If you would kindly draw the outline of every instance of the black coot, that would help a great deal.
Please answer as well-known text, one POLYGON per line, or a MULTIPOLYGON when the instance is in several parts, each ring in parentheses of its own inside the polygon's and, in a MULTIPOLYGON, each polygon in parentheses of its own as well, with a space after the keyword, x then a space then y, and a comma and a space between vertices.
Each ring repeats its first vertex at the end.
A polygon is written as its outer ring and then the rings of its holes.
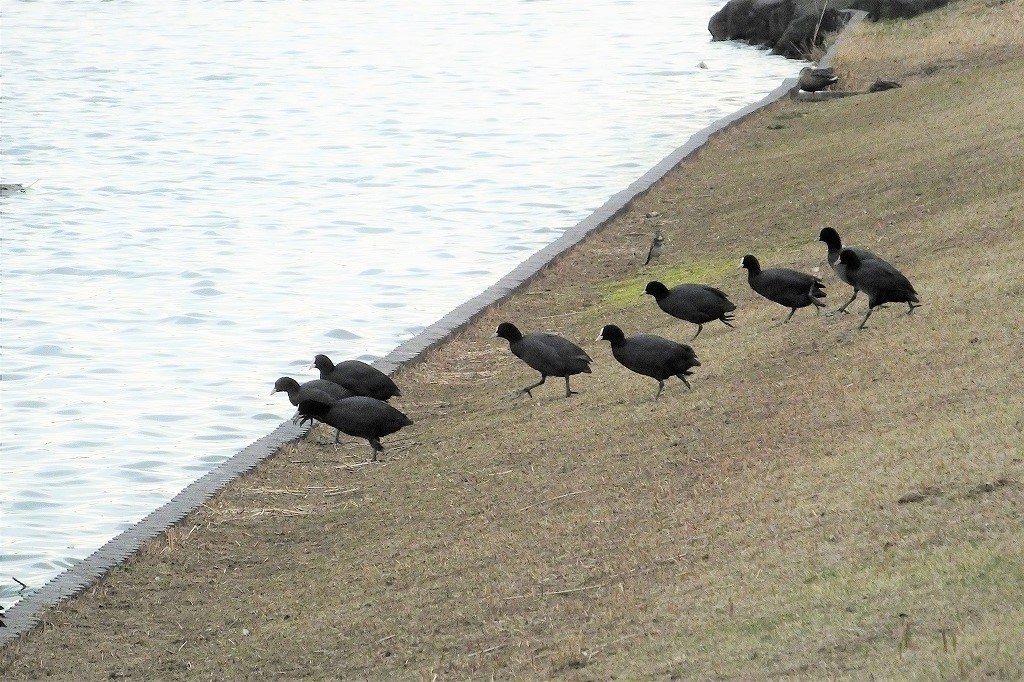
POLYGON ((659 386, 655 399, 662 393, 665 379, 674 376, 678 377, 687 387, 691 388, 686 377, 692 374, 690 368, 702 365, 691 347, 653 334, 638 334, 627 338, 617 325, 605 325, 597 339, 610 341, 613 355, 617 361, 631 371, 657 379, 659 386))
POLYGON ((389 376, 366 363, 358 360, 349 360, 341 362, 336 365, 325 355, 318 354, 311 366, 319 370, 321 379, 333 382, 347 389, 356 395, 370 397, 380 400, 387 400, 391 397, 401 395, 399 388, 389 376))
POLYGON ((281 392, 286 392, 291 405, 297 406, 303 400, 314 400, 329 404, 340 399, 354 396, 356 394, 333 382, 321 379, 311 380, 300 385, 296 380, 290 377, 281 377, 275 383, 272 393, 281 392))
MULTIPOLYGON (((838 261, 839 255, 844 248, 839 234, 833 227, 825 227, 820 231, 819 240, 825 243, 827 247, 827 261, 840 279, 853 287, 853 294, 849 300, 837 309, 836 313, 845 313, 847 308, 857 297, 859 290, 848 274, 846 265, 838 261)), ((845 247, 855 252, 862 261, 880 259, 877 255, 869 250, 858 247, 845 247)))
POLYGON ((797 309, 811 305, 821 308, 825 306, 821 299, 825 298, 824 286, 821 280, 809 274, 786 268, 773 268, 766 270, 761 269, 758 259, 752 255, 745 255, 741 261, 740 267, 748 269, 748 283, 755 292, 772 301, 791 309, 789 315, 783 320, 783 324, 790 320, 797 309))
POLYGON ((383 401, 365 396, 354 396, 328 404, 313 400, 302 400, 298 406, 298 411, 306 419, 314 419, 333 427, 339 431, 351 436, 366 439, 373 450, 373 460, 377 461, 379 453, 383 454, 383 448, 379 439, 413 423, 404 413, 383 401))
POLYGON ((846 267, 846 271, 856 287, 865 292, 869 298, 869 308, 859 327, 864 328, 868 319, 875 309, 887 303, 908 303, 907 315, 911 314, 916 307, 920 307, 918 295, 911 283, 898 269, 881 259, 863 260, 853 249, 844 249, 839 253, 838 262, 846 267))
POLYGON ((697 331, 690 341, 695 340, 702 330, 704 324, 718 319, 727 326, 732 327, 730 323, 733 319, 732 313, 737 307, 730 301, 725 293, 716 288, 700 284, 680 284, 670 289, 657 280, 646 284, 645 293, 654 297, 659 307, 668 314, 679 319, 698 325, 697 331))
POLYGON ((566 388, 566 398, 576 392, 570 390, 568 377, 582 373, 591 373, 590 364, 592 360, 586 352, 575 344, 562 337, 552 333, 536 332, 524 336, 514 324, 504 321, 497 328, 494 335, 509 341, 510 348, 515 355, 541 374, 541 380, 536 383, 519 390, 519 394, 525 393, 532 398, 531 390, 543 384, 548 376, 564 377, 566 388))
MULTIPOLYGON (((280 377, 275 383, 272 393, 281 392, 286 392, 290 403, 296 407, 303 400, 315 400, 322 403, 331 404, 343 398, 351 397, 355 394, 339 385, 323 379, 317 379, 306 382, 300 385, 296 380, 290 377, 280 377)), ((297 422, 302 415, 297 414, 292 421, 297 422)), ((340 434, 336 434, 336 441, 340 434)))

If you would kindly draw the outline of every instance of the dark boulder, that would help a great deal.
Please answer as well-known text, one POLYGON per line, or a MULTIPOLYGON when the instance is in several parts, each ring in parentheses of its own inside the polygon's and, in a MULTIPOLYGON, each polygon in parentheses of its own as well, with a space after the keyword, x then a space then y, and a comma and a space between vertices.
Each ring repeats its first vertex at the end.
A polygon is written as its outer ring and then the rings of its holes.
POLYGON ((730 0, 710 19, 708 28, 714 40, 743 40, 752 44, 769 46, 776 53, 793 58, 805 58, 811 48, 822 44, 824 34, 838 30, 846 20, 845 10, 865 10, 872 20, 900 18, 908 18, 945 5, 950 0, 730 0))
POLYGON ((714 40, 742 40, 755 44, 773 45, 782 34, 792 19, 792 0, 730 0, 723 9, 716 13, 709 22, 709 29, 714 40))
POLYGON ((950 0, 846 0, 843 8, 850 9, 868 11, 869 19, 874 21, 890 19, 910 18, 931 10, 947 5, 950 0))
POLYGON ((813 13, 808 12, 795 14, 785 29, 783 33, 772 46, 773 52, 791 58, 804 58, 810 51, 814 47, 822 44, 825 34, 837 31, 842 27, 846 20, 845 15, 839 11, 830 7, 823 12, 818 11, 813 13))

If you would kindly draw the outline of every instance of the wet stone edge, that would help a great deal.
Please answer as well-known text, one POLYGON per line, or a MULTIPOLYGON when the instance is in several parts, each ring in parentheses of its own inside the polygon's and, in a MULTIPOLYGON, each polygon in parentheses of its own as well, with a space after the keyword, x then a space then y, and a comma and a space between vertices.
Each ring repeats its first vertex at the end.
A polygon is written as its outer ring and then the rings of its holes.
MULTIPOLYGON (((158 536, 182 520, 233 480, 276 453, 283 445, 301 438, 310 430, 309 426, 300 427, 286 421, 189 485, 168 502, 110 540, 86 558, 59 574, 3 612, 4 627, 0 628, 0 646, 13 641, 39 624, 42 611, 82 592, 136 552, 147 541, 158 536)), ((460 305, 373 364, 385 373, 392 373, 401 366, 415 363, 431 350, 463 330, 491 307, 527 285, 559 256, 625 211, 634 200, 644 195, 673 168, 696 154, 716 135, 729 129, 763 108, 781 99, 796 87, 797 79, 791 77, 762 99, 716 121, 691 136, 687 141, 623 190, 615 194, 589 216, 565 231, 561 237, 538 251, 480 294, 460 305)), ((849 12, 849 19, 839 36, 819 63, 823 66, 829 65, 848 30, 866 18, 866 12, 849 12)))

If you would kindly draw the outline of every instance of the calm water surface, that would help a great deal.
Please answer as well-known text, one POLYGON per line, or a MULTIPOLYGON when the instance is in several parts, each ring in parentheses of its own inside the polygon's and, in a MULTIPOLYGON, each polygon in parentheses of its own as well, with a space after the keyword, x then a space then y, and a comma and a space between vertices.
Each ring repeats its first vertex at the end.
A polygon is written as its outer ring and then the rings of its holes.
POLYGON ((536 2, 444 0, 282 2, 4 2, 2 35, 2 181, 34 184, 27 193, 2 196, 2 449, 0 463, 0 605, 17 601, 17 579, 38 587, 292 414, 284 395, 268 396, 276 377, 315 378, 307 366, 318 351, 338 359, 379 357, 494 281, 627 185, 707 123, 761 97, 801 65, 744 46, 710 42, 705 24, 723 0, 568 0, 536 2))

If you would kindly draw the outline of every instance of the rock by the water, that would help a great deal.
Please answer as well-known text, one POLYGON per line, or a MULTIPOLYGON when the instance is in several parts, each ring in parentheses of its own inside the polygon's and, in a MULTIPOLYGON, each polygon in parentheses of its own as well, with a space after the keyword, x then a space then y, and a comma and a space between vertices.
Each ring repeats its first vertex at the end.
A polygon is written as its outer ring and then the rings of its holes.
POLYGON ((754 44, 770 46, 775 53, 794 58, 804 58, 811 48, 822 43, 825 34, 840 29, 845 20, 844 10, 861 10, 867 12, 871 20, 908 18, 948 4, 949 0, 731 0, 710 19, 708 28, 714 40, 743 40, 754 44))

